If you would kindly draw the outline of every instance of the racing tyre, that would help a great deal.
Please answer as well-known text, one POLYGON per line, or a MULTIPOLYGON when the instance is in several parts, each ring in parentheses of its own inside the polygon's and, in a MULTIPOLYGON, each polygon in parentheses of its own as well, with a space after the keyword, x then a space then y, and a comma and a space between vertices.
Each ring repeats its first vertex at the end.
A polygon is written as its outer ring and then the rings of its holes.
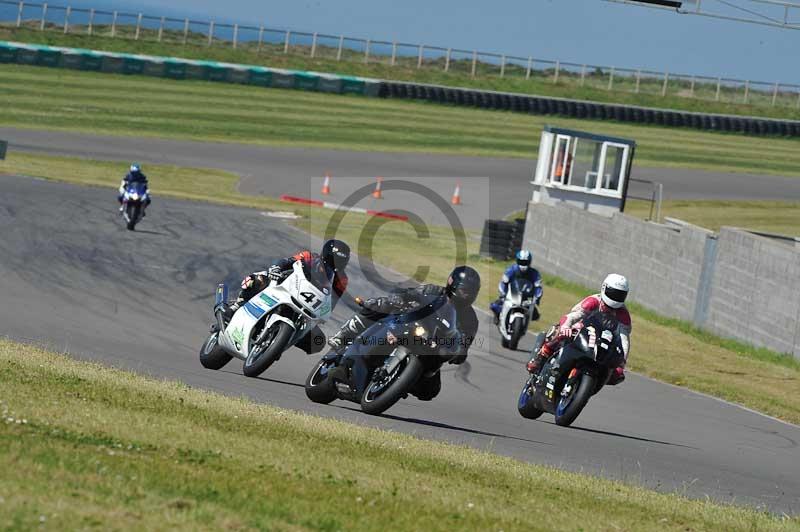
POLYGON ((215 370, 219 370, 224 366, 233 358, 223 350, 218 344, 218 332, 213 332, 208 337, 200 351, 199 358, 202 366, 208 369, 215 370))
POLYGON ((250 377, 256 377, 268 369, 274 362, 278 360, 285 349, 292 335, 293 331, 292 327, 288 324, 282 321, 278 321, 271 326, 264 341, 252 347, 243 367, 243 375, 250 377))
POLYGON ((569 426, 578 416, 587 403, 594 391, 596 386, 595 377, 586 373, 581 373, 579 381, 574 382, 572 391, 566 397, 561 396, 556 408, 555 419, 556 424, 560 426, 569 426))
POLYGON ((384 375, 380 367, 373 375, 361 399, 361 408, 363 412, 373 415, 379 415, 392 406, 411 390, 423 372, 422 362, 415 355, 408 355, 390 375, 384 375))
POLYGON ((127 229, 131 231, 135 230, 135 226, 138 221, 139 217, 140 205, 128 204, 127 209, 128 218, 127 225, 127 229))
POLYGON ((322 359, 312 370, 307 377, 305 384, 305 391, 308 398, 315 403, 327 404, 336 399, 337 395, 333 380, 327 377, 327 363, 322 359))
POLYGON ((533 405, 533 399, 531 389, 531 381, 533 377, 531 377, 525 384, 520 394, 518 401, 518 411, 522 417, 529 419, 538 419, 544 412, 533 405))
POLYGON ((514 320, 511 327, 510 338, 508 342, 508 348, 512 350, 517 350, 518 345, 520 340, 525 333, 524 326, 525 319, 519 318, 514 320))

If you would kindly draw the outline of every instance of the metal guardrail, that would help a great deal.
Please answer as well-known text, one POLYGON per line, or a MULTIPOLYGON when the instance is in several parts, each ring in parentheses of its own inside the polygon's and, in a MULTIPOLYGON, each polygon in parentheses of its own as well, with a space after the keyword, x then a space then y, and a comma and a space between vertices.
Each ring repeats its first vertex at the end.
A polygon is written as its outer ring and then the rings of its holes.
POLYGON ((663 197, 663 185, 662 183, 649 180, 634 178, 630 178, 629 181, 653 185, 652 195, 650 198, 637 196, 628 194, 627 199, 637 199, 650 202, 650 209, 648 219, 656 223, 660 223, 663 197))
POLYGON ((722 76, 695 75, 569 62, 534 57, 383 40, 364 39, 346 36, 271 28, 261 25, 234 24, 108 10, 75 8, 68 6, 12 0, 0 0, 0 20, 17 27, 25 27, 41 31, 57 31, 66 34, 79 34, 204 46, 223 46, 263 53, 301 55, 313 58, 366 63, 415 69, 427 68, 477 78, 494 76, 519 78, 612 91, 648 94, 656 96, 677 96, 728 103, 751 104, 800 108, 800 84, 743 80, 722 76))

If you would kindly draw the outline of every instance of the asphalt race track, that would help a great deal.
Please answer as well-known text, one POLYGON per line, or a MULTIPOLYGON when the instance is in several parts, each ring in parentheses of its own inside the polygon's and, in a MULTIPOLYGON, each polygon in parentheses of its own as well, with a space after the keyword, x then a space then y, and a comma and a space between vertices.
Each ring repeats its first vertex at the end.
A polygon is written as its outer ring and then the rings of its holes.
MULTIPOLYGON (((220 372, 202 369, 196 354, 207 332, 215 284, 222 279, 235 283, 242 274, 264 266, 268 260, 319 242, 257 211, 158 198, 137 232, 126 232, 117 215, 113 190, 81 187, 5 175, 0 180, 0 335, 42 343, 53 349, 162 378, 179 379, 191 385, 316 414, 468 445, 523 459, 616 478, 662 490, 756 506, 775 512, 800 513, 800 429, 714 399, 633 375, 620 387, 605 389, 593 399, 571 429, 556 427, 548 414, 536 421, 525 420, 516 413, 516 399, 523 380, 525 353, 500 349, 492 324, 485 322, 467 365, 446 368, 441 396, 428 404, 412 398, 401 402, 382 417, 365 416, 352 404, 339 401, 324 407, 307 401, 302 384, 316 358, 291 349, 262 379, 249 379, 240 375, 241 365, 235 360, 220 372)), ((350 270, 352 294, 374 295, 356 264, 350 270)), ((338 321, 349 313, 342 307, 335 312, 338 321)), ((495 281, 486 279, 485 284, 490 290, 495 281)))
MULTIPOLYGON (((9 149, 90 158, 225 169, 241 176, 240 191, 247 194, 261 194, 276 197, 282 194, 320 197, 321 176, 328 171, 334 176, 332 201, 341 202, 351 190, 343 190, 342 177, 420 177, 422 182, 432 184, 434 191, 449 201, 455 180, 461 178, 464 206, 459 210, 466 227, 481 228, 485 217, 501 218, 509 213, 523 209, 531 194, 530 182, 535 164, 534 159, 476 157, 414 153, 357 152, 159 139, 105 136, 65 132, 0 128, 0 139, 9 140, 9 149), (447 178, 440 183, 423 178, 447 178)), ((800 197, 800 178, 719 173, 680 169, 639 168, 634 161, 633 177, 663 182, 665 199, 783 200, 800 197)), ((640 197, 651 197, 652 186, 633 182, 628 193, 640 197)), ((383 209, 409 204, 403 197, 395 204, 388 195, 382 203, 362 206, 383 209)), ((427 222, 442 223, 426 215, 424 206, 416 205, 427 222)), ((152 176, 156 189, 158 176, 152 176)))

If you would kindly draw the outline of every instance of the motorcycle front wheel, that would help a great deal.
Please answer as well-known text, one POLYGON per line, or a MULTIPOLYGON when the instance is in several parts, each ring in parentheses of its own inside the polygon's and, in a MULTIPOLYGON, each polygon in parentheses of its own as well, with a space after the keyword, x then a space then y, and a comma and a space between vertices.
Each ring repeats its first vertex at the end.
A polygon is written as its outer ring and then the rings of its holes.
POLYGON ((524 324, 525 320, 521 317, 518 317, 512 322, 510 335, 510 339, 508 342, 508 348, 512 350, 517 350, 518 345, 520 340, 525 333, 524 324))
POLYGON ((328 371, 330 367, 325 360, 321 360, 315 366, 309 374, 305 383, 305 391, 308 398, 315 403, 328 404, 338 397, 337 395, 333 380, 328 377, 328 371))
POLYGON ((219 346, 218 342, 219 332, 212 332, 204 343, 199 354, 199 358, 202 366, 208 369, 219 370, 224 366, 233 358, 219 346))
POLYGON ((385 374, 381 368, 375 371, 361 399, 361 408, 363 412, 373 415, 381 414, 392 406, 404 396, 414 385, 419 379, 423 372, 423 364, 416 356, 408 355, 391 374, 385 374))
POLYGON ((139 212, 141 207, 137 204, 133 204, 129 203, 127 207, 127 212, 128 216, 127 227, 128 230, 133 231, 137 222, 139 221, 139 212))
POLYGON ((543 410, 538 409, 534 405, 532 388, 531 383, 534 377, 530 377, 526 382, 520 394, 518 401, 518 411, 522 417, 529 419, 537 419, 543 414, 543 410))
POLYGON ((594 376, 588 373, 579 374, 579 379, 574 379, 570 393, 565 396, 561 396, 556 408, 555 419, 556 424, 560 426, 569 426, 579 415, 587 403, 594 391, 596 383, 594 376))
POLYGON ((268 369, 273 363, 279 359, 285 349, 293 333, 292 327, 284 321, 278 321, 273 324, 262 342, 252 347, 243 367, 243 375, 250 377, 256 377, 268 369))

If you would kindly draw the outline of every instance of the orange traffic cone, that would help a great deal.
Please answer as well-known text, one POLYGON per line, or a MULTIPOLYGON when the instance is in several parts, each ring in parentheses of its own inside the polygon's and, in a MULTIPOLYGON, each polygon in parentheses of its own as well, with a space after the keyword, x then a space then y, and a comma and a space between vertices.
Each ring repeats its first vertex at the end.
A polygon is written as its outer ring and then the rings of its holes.
POLYGON ((375 189, 372 194, 373 198, 378 199, 382 199, 381 187, 382 179, 381 177, 377 177, 376 185, 375 189))
POLYGON ((457 182, 456 185, 454 192, 451 199, 451 204, 454 205, 460 205, 461 203, 460 182, 457 182))
POLYGON ((322 195, 329 195, 330 193, 330 175, 326 172, 324 181, 321 192, 322 195))

